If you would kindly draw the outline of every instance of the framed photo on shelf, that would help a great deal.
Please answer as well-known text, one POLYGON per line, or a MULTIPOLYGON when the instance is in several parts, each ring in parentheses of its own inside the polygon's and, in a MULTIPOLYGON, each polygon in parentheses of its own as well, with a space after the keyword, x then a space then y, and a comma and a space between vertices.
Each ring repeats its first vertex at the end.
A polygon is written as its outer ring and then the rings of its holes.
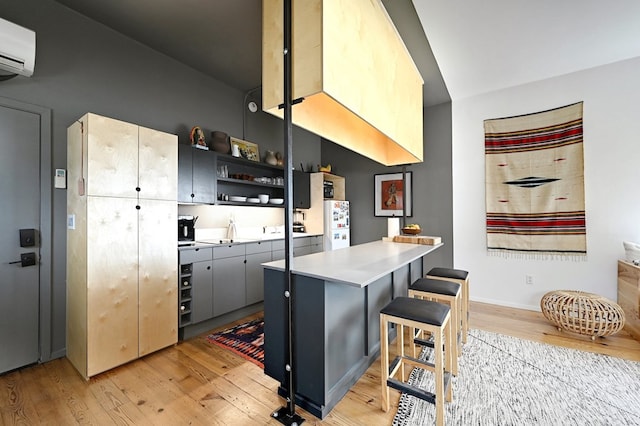
POLYGON ((259 148, 258 144, 257 144, 239 139, 238 138, 230 137, 230 141, 231 151, 232 155, 243 158, 253 161, 260 162, 260 157, 259 148))
POLYGON ((374 201, 375 205, 374 212, 375 216, 392 217, 392 216, 403 217, 403 195, 406 191, 406 216, 412 216, 412 171, 406 172, 406 182, 403 182, 403 173, 378 174, 374 175, 374 201))

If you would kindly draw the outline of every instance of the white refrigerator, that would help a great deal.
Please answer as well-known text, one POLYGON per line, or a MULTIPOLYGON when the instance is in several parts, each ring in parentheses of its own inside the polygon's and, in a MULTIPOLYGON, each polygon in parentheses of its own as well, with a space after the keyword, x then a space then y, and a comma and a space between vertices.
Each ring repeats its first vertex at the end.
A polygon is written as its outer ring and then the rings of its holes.
POLYGON ((350 232, 349 201, 325 200, 324 203, 324 250, 328 251, 350 246, 350 232))

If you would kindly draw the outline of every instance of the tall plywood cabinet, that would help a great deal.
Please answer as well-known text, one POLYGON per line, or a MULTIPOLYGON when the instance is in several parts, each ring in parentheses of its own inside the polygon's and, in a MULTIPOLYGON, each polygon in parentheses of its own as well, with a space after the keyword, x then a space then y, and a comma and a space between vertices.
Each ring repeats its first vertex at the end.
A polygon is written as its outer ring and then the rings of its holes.
POLYGON ((177 136, 89 113, 68 128, 67 259, 67 357, 79 372, 87 378, 177 342, 177 261, 176 238, 177 208, 177 136))

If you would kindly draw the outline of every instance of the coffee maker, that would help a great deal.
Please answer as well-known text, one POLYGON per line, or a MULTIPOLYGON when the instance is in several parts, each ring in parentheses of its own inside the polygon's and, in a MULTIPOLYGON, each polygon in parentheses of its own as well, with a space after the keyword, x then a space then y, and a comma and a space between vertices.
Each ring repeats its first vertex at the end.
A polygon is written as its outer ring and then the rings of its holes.
POLYGON ((292 228, 293 232, 298 232, 303 233, 307 230, 306 229, 303 222, 299 220, 298 216, 302 215, 303 221, 305 216, 304 213, 296 209, 294 212, 294 221, 292 225, 292 228))
POLYGON ((195 240, 195 224, 198 217, 190 216, 178 216, 178 242, 191 242, 195 240))

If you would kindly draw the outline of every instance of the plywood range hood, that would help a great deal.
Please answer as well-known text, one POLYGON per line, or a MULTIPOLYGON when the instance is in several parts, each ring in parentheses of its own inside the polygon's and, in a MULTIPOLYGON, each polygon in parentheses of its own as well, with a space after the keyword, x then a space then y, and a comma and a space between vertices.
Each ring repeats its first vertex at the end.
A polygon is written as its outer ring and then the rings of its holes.
MULTIPOLYGON (((385 165, 397 165, 421 162, 423 158, 423 120, 422 77, 380 0, 293 0, 292 23, 292 61, 293 99, 305 99, 292 107, 292 123, 385 165)), ((282 118, 283 111, 279 106, 283 104, 283 0, 263 0, 263 47, 262 72, 263 110, 282 118)))

